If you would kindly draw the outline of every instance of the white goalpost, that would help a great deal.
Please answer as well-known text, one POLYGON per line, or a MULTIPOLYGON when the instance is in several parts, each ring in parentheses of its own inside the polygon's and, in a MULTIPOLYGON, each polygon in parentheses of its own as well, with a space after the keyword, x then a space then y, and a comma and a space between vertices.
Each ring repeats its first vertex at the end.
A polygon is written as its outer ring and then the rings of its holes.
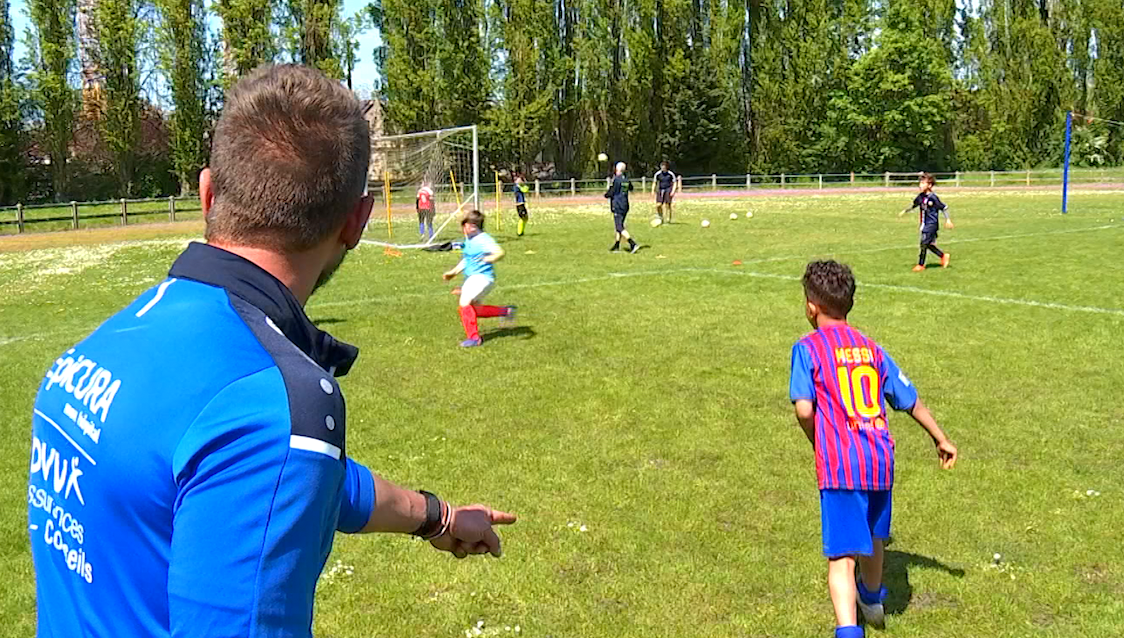
POLYGON ((460 232, 457 221, 465 211, 479 208, 479 142, 477 125, 372 138, 371 162, 368 178, 368 193, 374 196, 376 202, 362 243, 400 249, 423 248, 450 240, 460 232))

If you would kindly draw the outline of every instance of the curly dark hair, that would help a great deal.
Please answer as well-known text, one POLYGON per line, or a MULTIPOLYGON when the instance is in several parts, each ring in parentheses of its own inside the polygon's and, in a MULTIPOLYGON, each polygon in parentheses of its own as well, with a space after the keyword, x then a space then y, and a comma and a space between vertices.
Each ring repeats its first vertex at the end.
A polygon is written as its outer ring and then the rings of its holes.
POLYGON ((856 287, 854 276, 849 266, 832 260, 810 262, 807 266, 802 281, 806 299, 817 305, 825 313, 837 319, 846 318, 853 306, 856 287))

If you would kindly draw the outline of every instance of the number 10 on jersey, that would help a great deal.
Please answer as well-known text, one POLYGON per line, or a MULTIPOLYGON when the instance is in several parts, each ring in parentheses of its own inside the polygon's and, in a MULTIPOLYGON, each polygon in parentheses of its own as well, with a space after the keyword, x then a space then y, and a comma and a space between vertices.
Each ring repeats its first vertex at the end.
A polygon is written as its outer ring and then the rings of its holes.
POLYGON ((837 376, 843 404, 848 416, 853 419, 857 416, 870 419, 880 416, 882 412, 880 396, 880 379, 876 369, 868 365, 860 365, 853 368, 842 366, 837 367, 837 376))

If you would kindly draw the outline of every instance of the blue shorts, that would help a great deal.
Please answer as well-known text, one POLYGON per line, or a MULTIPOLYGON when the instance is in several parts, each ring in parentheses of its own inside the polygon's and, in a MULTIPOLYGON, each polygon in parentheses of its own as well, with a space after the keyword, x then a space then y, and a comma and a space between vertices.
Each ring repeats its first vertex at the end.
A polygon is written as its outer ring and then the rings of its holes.
POLYGON ((869 556, 873 554, 873 539, 889 539, 892 507, 892 493, 888 491, 869 491, 829 489, 821 491, 821 518, 824 555, 829 558, 860 555, 869 556))

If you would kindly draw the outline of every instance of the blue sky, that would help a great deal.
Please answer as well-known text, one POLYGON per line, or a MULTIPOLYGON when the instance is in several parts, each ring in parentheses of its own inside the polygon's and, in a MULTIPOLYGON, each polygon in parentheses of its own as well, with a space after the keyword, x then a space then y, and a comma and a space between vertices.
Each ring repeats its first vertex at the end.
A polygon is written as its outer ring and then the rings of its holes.
MULTIPOLYGON (((366 93, 370 91, 378 75, 373 59, 372 51, 381 43, 377 33, 372 30, 363 34, 358 38, 359 44, 359 61, 353 73, 353 86, 363 97, 367 97, 366 93)), ((20 60, 24 53, 22 42, 24 32, 28 25, 25 0, 11 0, 10 10, 16 37, 16 60, 20 60)), ((370 1, 368 0, 343 0, 345 16, 352 16, 370 1)), ((218 21, 212 16, 213 28, 217 28, 218 21)), ((206 4, 210 7, 211 1, 207 0, 206 4)))

